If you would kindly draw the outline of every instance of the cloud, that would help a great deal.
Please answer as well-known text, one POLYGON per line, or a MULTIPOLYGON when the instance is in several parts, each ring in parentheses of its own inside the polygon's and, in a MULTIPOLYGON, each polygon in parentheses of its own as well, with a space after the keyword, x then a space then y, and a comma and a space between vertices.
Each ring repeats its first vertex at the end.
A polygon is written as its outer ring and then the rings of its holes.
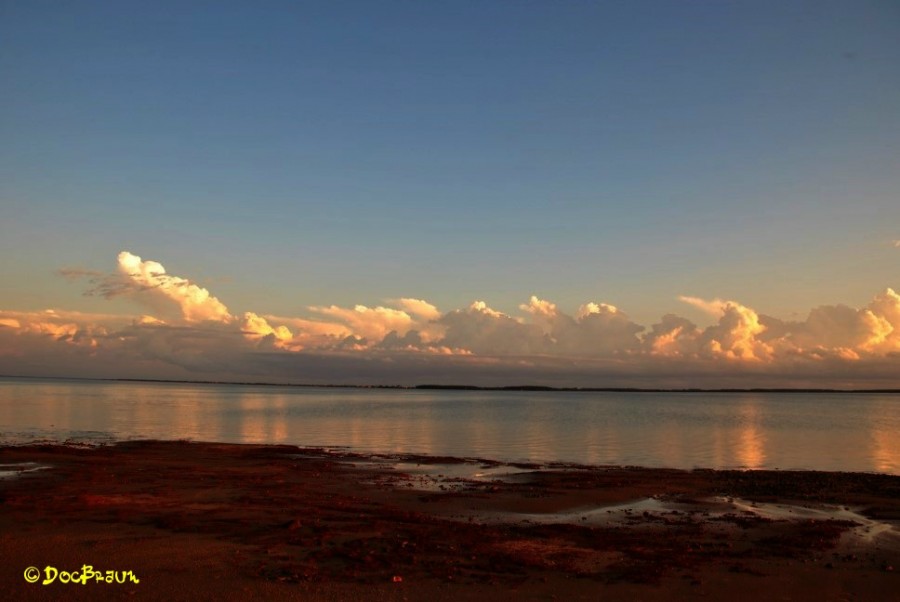
POLYGON ((720 299, 705 300, 700 298, 687 296, 678 296, 679 300, 695 307, 706 313, 716 317, 720 317, 724 315, 725 311, 725 307, 727 302, 720 299))
POLYGON ((394 303, 407 313, 418 318, 429 321, 437 319, 442 315, 438 308, 424 300, 409 298, 400 298, 394 303))
POLYGON ((817 349, 824 353, 830 350, 849 350, 858 355, 882 355, 900 351, 900 296, 893 290, 889 288, 877 295, 865 308, 856 309, 844 305, 822 306, 812 309, 805 321, 794 326, 788 337, 799 349, 817 349))
MULTIPOLYGON (((134 318, 126 316, 103 314, 92 314, 80 312, 48 309, 42 311, 28 312, 0 310, 0 331, 21 337, 26 336, 52 342, 85 347, 97 347, 99 339, 107 336, 109 332, 114 331, 130 323, 134 318)), ((18 350, 0 348, 0 353, 14 353, 18 350)))
POLYGON ((352 308, 344 308, 333 305, 325 307, 310 306, 310 310, 344 325, 350 333, 357 337, 366 339, 381 340, 390 332, 396 332, 403 336, 416 324, 413 319, 406 311, 380 306, 370 308, 364 305, 357 305, 352 308))
POLYGON ((700 352, 715 357, 722 357, 728 359, 752 361, 762 361, 771 358, 772 348, 758 337, 767 329, 760 321, 759 315, 751 309, 733 301, 722 302, 716 299, 713 303, 719 305, 720 318, 719 323, 704 330, 700 337, 700 352))
POLYGON ((230 322, 232 318, 224 304, 214 297, 206 290, 181 277, 169 275, 161 264, 155 261, 145 261, 127 251, 122 251, 118 256, 119 273, 124 277, 124 292, 129 292, 134 295, 168 300, 176 304, 180 310, 184 319, 193 322, 209 320, 223 322, 230 322))
POLYGON ((660 322, 652 325, 651 329, 645 336, 643 340, 646 351, 651 355, 661 357, 695 357, 699 355, 699 340, 701 332, 693 322, 673 314, 668 314, 663 316, 660 322))
POLYGON ((900 295, 888 287, 865 306, 823 305, 813 308, 804 320, 787 321, 764 315, 737 301, 683 296, 680 300, 713 316, 716 323, 702 328, 678 314, 667 314, 648 328, 634 322, 623 309, 598 301, 587 301, 570 313, 551 301, 532 295, 513 315, 496 310, 480 299, 461 309, 443 311, 424 299, 403 297, 385 301, 383 305, 313 306, 304 315, 287 317, 247 311, 233 313, 208 291, 185 278, 168 274, 160 263, 123 251, 112 274, 72 267, 59 272, 67 278, 88 281, 88 294, 106 298, 122 297, 140 304, 145 309, 129 316, 52 310, 29 312, 0 310, 0 372, 10 374, 46 374, 321 382, 361 382, 395 384, 426 382, 493 384, 529 383, 581 386, 761 386, 900 386, 900 295))
POLYGON ((354 335, 349 327, 342 323, 317 320, 306 318, 265 315, 264 318, 267 322, 284 326, 290 329, 293 334, 290 345, 297 350, 304 349, 326 349, 331 347, 339 341, 354 335))
POLYGON ((289 328, 283 325, 273 327, 266 319, 252 312, 246 312, 243 317, 241 326, 243 334, 252 339, 259 339, 268 343, 276 347, 288 349, 292 347, 293 335, 289 328))
POLYGON ((720 316, 718 324, 701 331, 685 323, 676 324, 675 317, 669 318, 670 328, 654 328, 651 344, 677 353, 702 355, 740 360, 777 362, 786 358, 799 356, 814 359, 834 357, 850 361, 900 352, 900 295, 889 288, 877 295, 865 308, 852 308, 845 305, 826 305, 813 308, 803 322, 785 322, 769 316, 758 315, 755 311, 736 302, 717 299, 709 301, 692 297, 680 297, 685 302, 720 316), (671 334, 680 327, 677 334, 682 340, 678 345, 662 336, 667 333, 671 334))
POLYGON ((526 355, 547 353, 549 339, 537 324, 526 324, 498 311, 491 309, 484 301, 475 301, 467 309, 452 311, 441 317, 437 322, 446 328, 441 344, 450 348, 464 349, 475 354, 486 355, 526 355))
POLYGON ((90 285, 85 294, 89 296, 99 296, 109 299, 121 296, 127 296, 161 314, 172 317, 178 317, 189 322, 209 320, 227 322, 233 319, 224 305, 204 288, 200 287, 186 279, 168 274, 162 264, 155 261, 142 261, 141 257, 123 250, 118 256, 118 271, 111 274, 77 268, 65 268, 58 270, 59 274, 70 279, 87 279, 90 285))
POLYGON ((591 302, 581 305, 574 318, 559 310, 555 304, 532 295, 528 304, 521 305, 520 309, 530 314, 533 322, 539 326, 548 338, 547 352, 556 355, 570 355, 590 357, 632 353, 640 349, 640 341, 637 335, 645 328, 632 322, 624 312, 609 304, 591 302))

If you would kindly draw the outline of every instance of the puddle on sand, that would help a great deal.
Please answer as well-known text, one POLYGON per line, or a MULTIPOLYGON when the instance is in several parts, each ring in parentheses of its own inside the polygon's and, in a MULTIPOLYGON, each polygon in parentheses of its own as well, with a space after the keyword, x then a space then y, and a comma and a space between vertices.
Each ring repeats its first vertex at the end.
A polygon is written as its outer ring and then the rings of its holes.
POLYGON ((425 464, 409 462, 393 463, 393 467, 397 472, 411 475, 428 477, 432 479, 461 479, 477 481, 491 481, 518 482, 525 479, 530 473, 537 472, 533 469, 526 471, 507 465, 495 465, 470 462, 447 464, 425 464))
MULTIPOLYGON (((649 497, 618 504, 578 507, 562 511, 543 513, 525 513, 488 511, 467 515, 457 515, 452 518, 494 524, 569 524, 587 526, 609 526, 624 525, 653 527, 661 525, 691 522, 699 523, 719 519, 726 519, 716 524, 716 528, 726 528, 728 518, 756 518, 775 521, 833 520, 854 522, 858 524, 847 533, 868 544, 877 538, 881 541, 892 541, 900 547, 900 521, 879 521, 871 519, 848 507, 823 505, 809 506, 755 502, 732 497, 714 497, 685 502, 659 497, 649 497)), ((449 463, 424 463, 387 458, 364 459, 344 458, 339 460, 356 466, 386 469, 386 473, 374 479, 376 484, 429 492, 449 492, 464 491, 493 482, 512 483, 528 483, 535 473, 545 470, 559 470, 557 466, 497 464, 470 459, 449 463)))
POLYGON ((654 497, 650 497, 617 504, 593 506, 582 506, 561 511, 541 513, 491 512, 480 513, 471 518, 488 523, 562 524, 569 524, 585 526, 607 526, 638 523, 649 526, 656 524, 671 522, 698 521, 711 517, 707 508, 693 504, 678 503, 654 497))
POLYGON ((23 462, 19 463, 12 463, 0 464, 0 479, 6 479, 15 478, 25 473, 37 471, 49 468, 49 466, 40 464, 33 462, 23 462))
POLYGON ((403 461, 379 461, 355 462, 356 466, 383 468, 389 470, 386 474, 375 479, 376 484, 391 484, 398 487, 431 492, 463 491, 477 486, 494 482, 513 483, 527 483, 538 469, 524 470, 511 465, 487 463, 469 460, 451 463, 422 463, 403 461))
POLYGON ((856 522, 858 526, 850 530, 855 536, 865 541, 870 542, 882 536, 894 539, 900 543, 900 529, 892 522, 887 522, 871 519, 846 506, 831 506, 827 505, 812 507, 783 504, 759 503, 733 498, 714 498, 731 504, 739 511, 774 520, 796 521, 801 520, 836 520, 856 522))
POLYGON ((532 473, 542 470, 539 466, 528 465, 527 467, 466 458, 451 462, 419 462, 407 458, 386 456, 354 457, 345 455, 347 448, 330 447, 326 448, 314 448, 310 451, 302 450, 298 453, 290 454, 286 457, 301 459, 327 459, 353 467, 383 471, 372 482, 378 485, 389 485, 400 488, 432 492, 462 491, 471 488, 476 484, 496 482, 513 483, 522 483, 530 481, 532 473))
POLYGON ((486 512, 472 515, 471 519, 486 523, 571 524, 586 526, 604 526, 627 525, 653 527, 662 524, 693 522, 705 522, 718 519, 756 517, 764 520, 781 521, 836 520, 857 523, 848 533, 865 542, 890 539, 900 545, 900 525, 895 521, 880 521, 871 519, 848 507, 823 505, 812 507, 783 504, 758 503, 736 498, 717 497, 704 499, 689 503, 678 502, 661 498, 651 497, 613 505, 580 507, 558 512, 543 513, 486 512))

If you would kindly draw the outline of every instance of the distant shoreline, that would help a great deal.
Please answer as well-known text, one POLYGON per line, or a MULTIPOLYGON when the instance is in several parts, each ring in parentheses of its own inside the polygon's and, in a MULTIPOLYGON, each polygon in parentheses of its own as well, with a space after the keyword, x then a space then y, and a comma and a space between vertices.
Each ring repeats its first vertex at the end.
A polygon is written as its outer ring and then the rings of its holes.
POLYGON ((900 394, 900 389, 894 388, 868 389, 802 388, 667 388, 617 387, 557 387, 538 385, 520 385, 490 386, 443 384, 391 385, 361 384, 350 384, 280 383, 276 382, 193 380, 134 378, 100 378, 52 376, 0 375, 0 379, 52 380, 96 382, 141 383, 219 385, 279 387, 310 388, 379 389, 398 390, 435 390, 521 392, 566 392, 661 393, 840 393, 867 394, 900 394))

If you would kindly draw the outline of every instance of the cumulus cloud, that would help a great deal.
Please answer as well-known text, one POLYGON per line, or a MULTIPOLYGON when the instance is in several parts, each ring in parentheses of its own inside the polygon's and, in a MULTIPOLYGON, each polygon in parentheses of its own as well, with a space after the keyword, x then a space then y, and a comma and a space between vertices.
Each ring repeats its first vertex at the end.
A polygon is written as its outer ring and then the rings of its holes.
POLYGON ((715 357, 722 357, 728 359, 759 361, 770 359, 772 348, 758 337, 767 329, 760 322, 760 317, 756 312, 749 308, 733 301, 728 301, 720 305, 721 316, 718 324, 707 328, 701 335, 701 351, 715 357))
POLYGON ((410 298, 401 298, 396 300, 396 304, 407 313, 420 319, 429 321, 438 319, 442 314, 437 307, 423 300, 410 298))
POLYGON ((661 353, 687 355, 694 354, 738 360, 759 361, 771 363, 793 357, 804 357, 810 359, 837 358, 850 361, 893 354, 900 351, 900 295, 889 288, 876 296, 865 308, 854 308, 844 305, 826 305, 813 308, 804 321, 786 322, 770 316, 759 315, 753 310, 736 302, 717 299, 708 301, 692 297, 680 297, 686 302, 719 317, 719 323, 702 331, 674 316, 668 318, 668 326, 655 325, 647 341, 661 353))
POLYGON ((370 308, 364 305, 357 305, 352 308, 344 308, 333 305, 326 307, 310 307, 310 310, 346 326, 350 333, 361 338, 379 340, 392 331, 404 335, 411 329, 414 323, 413 319, 406 311, 380 306, 370 308))
POLYGON ((649 354, 662 357, 694 357, 698 355, 699 349, 699 340, 701 332, 694 323, 687 319, 673 314, 668 314, 663 316, 660 322, 652 325, 650 330, 645 336, 643 341, 646 349, 649 354))
POLYGON ((464 349, 476 354, 487 355, 519 355, 542 354, 547 351, 549 341, 539 325, 533 324, 526 324, 503 313, 492 309, 484 301, 475 301, 468 308, 449 312, 437 321, 447 329, 441 342, 446 347, 464 349))
MULTIPOLYGON (((49 309, 41 311, 29 312, 0 310, 0 332, 13 335, 30 337, 46 341, 84 347, 95 347, 110 333, 132 322, 134 318, 130 317, 106 314, 93 314, 81 312, 49 309)), ((13 348, 0 348, 0 354, 17 354, 20 350, 13 348)))
POLYGON ((862 308, 828 304, 813 308, 804 320, 788 321, 761 314, 738 301, 682 296, 680 300, 716 318, 714 324, 701 328, 686 318, 670 313, 648 327, 635 323, 624 310, 603 301, 587 301, 569 313, 551 301, 534 295, 509 315, 478 299, 465 308, 443 311, 426 300, 406 297, 384 301, 382 305, 312 306, 304 315, 289 317, 245 311, 234 314, 206 289, 182 277, 170 275, 160 263, 123 251, 112 274, 72 268, 60 272, 68 278, 88 281, 88 293, 106 298, 125 297, 150 310, 127 316, 47 310, 36 312, 0 311, 0 371, 7 373, 52 373, 179 378, 262 379, 274 381, 351 382, 339 369, 354 369, 353 377, 368 382, 477 382, 483 384, 535 383, 587 386, 863 386, 867 383, 900 385, 900 295, 888 288, 862 308))
POLYGON ((532 296, 527 304, 520 305, 520 309, 530 314, 534 323, 541 327, 547 338, 548 352, 558 355, 597 356, 633 353, 639 349, 641 343, 637 335, 645 329, 630 320, 626 314, 610 304, 590 302, 580 306, 574 318, 559 310, 554 303, 532 296))
POLYGON ((290 345, 297 350, 304 349, 326 349, 333 346, 338 342, 353 334, 349 327, 345 324, 306 318, 265 315, 264 317, 269 323, 281 325, 290 329, 293 334, 290 345))
POLYGON ((118 268, 121 275, 125 277, 124 283, 131 293, 165 299, 175 303, 180 310, 185 320, 192 322, 209 320, 223 322, 231 321, 232 317, 225 306, 204 288, 200 287, 181 277, 169 275, 161 264, 155 261, 143 261, 140 257, 124 250, 118 256, 118 268))
POLYGON ((252 312, 246 312, 243 317, 242 326, 243 333, 249 337, 264 340, 276 347, 285 348, 290 348, 293 339, 293 335, 289 328, 283 325, 273 326, 264 318, 252 312))
POLYGON ((900 296, 893 290, 889 288, 876 296, 866 307, 857 309, 842 305, 822 306, 812 309, 804 322, 792 324, 785 338, 799 349, 821 354, 838 353, 844 357, 888 354, 900 351, 900 296))
POLYGON ((70 279, 86 278, 90 285, 85 294, 110 299, 121 296, 127 296, 162 314, 176 316, 190 322, 209 320, 227 322, 233 319, 225 305, 203 288, 182 277, 170 275, 158 261, 146 261, 127 251, 123 251, 117 256, 118 268, 115 273, 109 274, 76 268, 62 268, 58 273, 70 279))
POLYGON ((343 337, 351 335, 375 345, 391 333, 395 333, 401 337, 412 331, 416 331, 424 343, 433 343, 444 335, 444 330, 439 320, 441 313, 435 306, 423 300, 408 298, 401 298, 389 302, 397 307, 380 306, 370 307, 358 304, 351 309, 337 306, 313 306, 308 309, 319 316, 321 321, 317 324, 304 324, 343 337))

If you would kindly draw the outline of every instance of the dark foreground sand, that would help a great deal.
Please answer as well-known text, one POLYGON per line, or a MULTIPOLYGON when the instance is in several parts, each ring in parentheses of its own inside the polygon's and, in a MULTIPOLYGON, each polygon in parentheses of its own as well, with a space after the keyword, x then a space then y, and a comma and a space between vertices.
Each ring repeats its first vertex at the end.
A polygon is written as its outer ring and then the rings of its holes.
POLYGON ((517 466, 426 457, 375 457, 283 446, 250 446, 170 442, 140 442, 90 449, 46 445, 0 448, 0 524, 0 600, 108 599, 181 600, 257 599, 326 600, 761 600, 900 600, 900 477, 868 474, 770 471, 701 471, 563 466, 517 466), (140 583, 42 584, 47 565, 62 571, 80 571, 84 564, 99 570, 133 571, 140 583), (23 575, 28 567, 38 568, 39 582, 30 584, 23 575))

